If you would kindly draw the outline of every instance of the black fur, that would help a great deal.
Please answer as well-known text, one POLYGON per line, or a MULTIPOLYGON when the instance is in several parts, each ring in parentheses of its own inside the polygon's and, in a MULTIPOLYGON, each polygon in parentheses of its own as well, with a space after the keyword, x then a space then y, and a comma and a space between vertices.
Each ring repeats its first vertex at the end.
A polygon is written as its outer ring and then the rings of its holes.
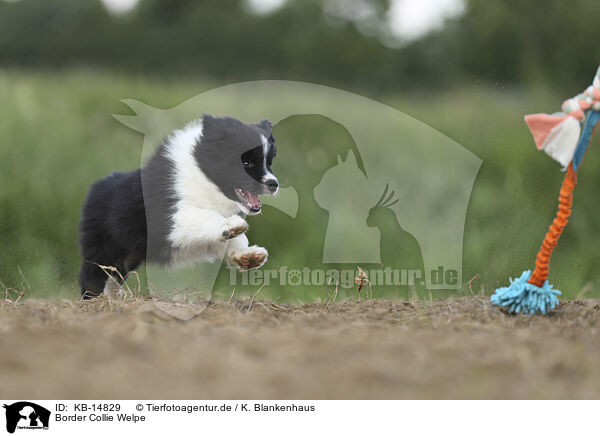
POLYGON ((269 193, 261 179, 266 175, 264 168, 261 135, 265 137, 274 156, 275 149, 270 122, 264 119, 260 124, 249 125, 231 117, 217 118, 210 116, 203 116, 203 135, 201 140, 195 148, 194 154, 199 166, 212 182, 219 186, 223 193, 232 200, 237 200, 237 196, 234 192, 234 187, 240 187, 252 192, 263 194, 269 193), (243 162, 249 159, 256 165, 252 168, 244 168, 243 162), (260 169, 260 174, 254 174, 250 172, 253 168, 260 169), (258 153, 251 154, 252 150, 257 150, 258 153))
MULTIPOLYGON (((116 172, 92 184, 84 202, 79 228, 82 260, 79 281, 83 297, 88 298, 102 293, 109 274, 119 283, 145 261, 161 264, 169 264, 171 249, 167 237, 171 228, 171 218, 177 202, 172 186, 175 168, 167 155, 168 138, 142 168, 129 172, 116 172), (101 267, 114 267, 117 272, 101 267)), ((268 138, 269 150, 266 158, 269 173, 275 150, 270 121, 264 120, 258 124, 246 124, 232 118, 218 118, 204 115, 202 139, 195 145, 193 155, 199 168, 229 199, 237 200, 233 187, 240 187, 258 195, 274 191, 273 181, 265 182, 264 158, 260 141, 261 134, 268 138), (253 168, 246 167, 250 161, 253 168)))
POLYGON ((139 267, 146 258, 147 244, 147 227, 141 181, 141 170, 126 173, 115 172, 111 175, 94 183, 91 187, 85 201, 80 222, 82 263, 79 277, 82 293, 85 297, 100 294, 103 290, 109 273, 120 281, 119 273, 100 268, 100 266, 108 266, 116 268, 122 277, 139 267))

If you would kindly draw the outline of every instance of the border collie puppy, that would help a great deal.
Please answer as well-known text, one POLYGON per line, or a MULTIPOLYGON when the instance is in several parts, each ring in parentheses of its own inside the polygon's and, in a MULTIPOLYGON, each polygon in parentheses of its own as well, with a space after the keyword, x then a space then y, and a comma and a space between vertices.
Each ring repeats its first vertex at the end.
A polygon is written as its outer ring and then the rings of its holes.
POLYGON ((248 124, 229 117, 219 118, 206 115, 174 132, 160 144, 155 153, 142 168, 129 172, 115 172, 91 185, 83 206, 80 228, 81 253, 83 258, 79 278, 83 298, 104 294, 113 295, 119 292, 124 277, 146 261, 168 266, 215 260, 220 257, 242 270, 261 267, 266 261, 268 254, 264 247, 250 246, 245 233, 249 226, 243 216, 261 213, 261 205, 258 195, 277 193, 279 183, 270 168, 276 153, 271 123, 266 119, 257 124, 248 124))

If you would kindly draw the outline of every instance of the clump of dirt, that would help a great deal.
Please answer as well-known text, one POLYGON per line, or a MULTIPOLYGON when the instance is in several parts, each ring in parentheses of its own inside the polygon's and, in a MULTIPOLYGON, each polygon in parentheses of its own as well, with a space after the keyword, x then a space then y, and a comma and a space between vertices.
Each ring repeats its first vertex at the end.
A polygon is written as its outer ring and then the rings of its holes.
POLYGON ((125 300, 52 301, 30 300, 0 303, 0 398, 150 399, 301 398, 311 399, 416 398, 600 398, 600 301, 592 300, 565 301, 549 316, 508 316, 479 296, 423 302, 409 301, 366 300, 296 306, 283 306, 262 301, 247 300, 181 305, 148 299, 125 300), (186 312, 187 322, 163 312, 166 307, 169 313, 186 312))

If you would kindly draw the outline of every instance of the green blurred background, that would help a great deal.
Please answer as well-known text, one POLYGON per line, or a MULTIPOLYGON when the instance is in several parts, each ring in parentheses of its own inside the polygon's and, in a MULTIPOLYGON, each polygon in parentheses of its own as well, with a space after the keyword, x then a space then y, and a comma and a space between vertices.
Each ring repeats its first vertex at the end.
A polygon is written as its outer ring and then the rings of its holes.
MULTIPOLYGON (((128 170, 139 166, 143 136, 118 123, 111 115, 131 113, 119 100, 130 97, 156 107, 169 108, 201 92, 228 83, 259 79, 282 79, 312 82, 344 89, 383 102, 431 125, 483 159, 468 209, 464 241, 463 280, 472 279, 472 292, 489 292, 533 264, 536 251, 554 215, 562 175, 557 164, 536 149, 522 118, 525 113, 558 111, 561 102, 588 87, 600 61, 600 3, 595 0, 549 1, 518 0, 374 0, 276 1, 111 0, 104 3, 92 0, 0 0, 0 288, 24 289, 29 297, 77 297, 77 221, 88 184, 114 170, 128 170)), ((600 181, 600 155, 594 152, 597 137, 579 175, 573 217, 552 260, 551 282, 569 298, 600 296, 597 240, 600 234, 597 188, 600 181)), ((353 147, 345 129, 319 116, 298 116, 274 128, 281 154, 313 144, 337 144, 317 160, 323 165, 281 159, 274 168, 282 181, 293 179, 296 190, 309 192, 325 169, 335 164, 336 153, 353 147), (297 175, 298 168, 306 168, 311 178, 297 175)), ((251 222, 250 238, 267 247, 279 263, 311 264, 322 241, 311 241, 311 225, 326 226, 327 213, 306 196, 301 196, 301 210, 306 210, 304 229, 268 205, 263 216, 251 222), (293 248, 279 249, 283 233, 294 241, 293 248)), ((310 301, 327 299, 332 287, 287 289, 271 285, 264 296, 283 301, 310 301)), ((374 289, 372 295, 404 298, 413 294, 404 287, 397 289, 374 289)), ((398 251, 382 246, 382 261, 393 267, 398 251)), ((385 235, 398 230, 397 223, 383 219, 377 225, 385 235)), ((471 293, 466 283, 461 292, 435 291, 433 297, 471 293)), ((218 290, 229 296, 224 270, 218 290)), ((355 289, 342 292, 340 297, 357 297, 355 289)), ((430 298, 428 291, 417 289, 422 297, 430 298)), ((250 287, 236 292, 255 292, 250 287)))

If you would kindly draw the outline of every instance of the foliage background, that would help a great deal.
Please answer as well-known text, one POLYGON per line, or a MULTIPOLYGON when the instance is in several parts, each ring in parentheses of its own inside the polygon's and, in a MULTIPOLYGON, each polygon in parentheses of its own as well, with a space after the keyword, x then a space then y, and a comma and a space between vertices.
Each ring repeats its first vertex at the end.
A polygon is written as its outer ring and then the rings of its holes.
MULTIPOLYGON (((465 232, 463 278, 478 277, 471 286, 490 291, 533 263, 535 253, 553 216, 562 175, 552 160, 537 152, 521 117, 526 113, 557 110, 562 101, 587 87, 600 60, 596 41, 600 40, 600 4, 593 0, 549 1, 468 0, 463 16, 447 21, 443 28, 414 41, 396 46, 385 45, 380 38, 363 34, 354 22, 327 18, 322 1, 290 1, 270 15, 254 15, 239 1, 141 0, 136 9, 126 15, 113 16, 96 0, 22 0, 0 3, 0 267, 1 286, 28 290, 28 296, 78 296, 76 277, 79 261, 76 230, 80 207, 89 183, 113 170, 129 170, 139 165, 142 137, 113 120, 111 113, 129 113, 118 100, 131 97, 161 108, 169 108, 202 91, 236 81, 259 79, 284 79, 314 82, 341 88, 380 100, 429 124, 484 159, 468 209, 465 232)), ((570 298, 580 295, 600 297, 597 241, 600 235, 597 188, 600 181, 600 156, 594 152, 597 138, 581 170, 572 220, 552 261, 552 282, 570 298)), ((344 144, 346 132, 319 118, 303 118, 275 128, 281 151, 303 147, 303 141, 344 144)), ((310 228, 290 227, 276 210, 267 208, 263 217, 252 224, 251 235, 267 247, 278 247, 278 237, 267 230, 273 226, 310 236, 310 228)), ((310 300, 326 297, 328 289, 284 289, 274 286, 264 291, 270 298, 310 300)), ((310 258, 312 246, 309 240, 277 255, 300 263, 310 258)), ((410 289, 374 289, 374 296, 409 296, 410 289)), ((370 1, 379 17, 390 7, 386 1, 370 1)), ((322 210, 314 209, 316 223, 327 219, 322 210)), ((294 173, 281 162, 278 174, 294 173)), ((448 295, 438 291, 433 297, 448 295)))

